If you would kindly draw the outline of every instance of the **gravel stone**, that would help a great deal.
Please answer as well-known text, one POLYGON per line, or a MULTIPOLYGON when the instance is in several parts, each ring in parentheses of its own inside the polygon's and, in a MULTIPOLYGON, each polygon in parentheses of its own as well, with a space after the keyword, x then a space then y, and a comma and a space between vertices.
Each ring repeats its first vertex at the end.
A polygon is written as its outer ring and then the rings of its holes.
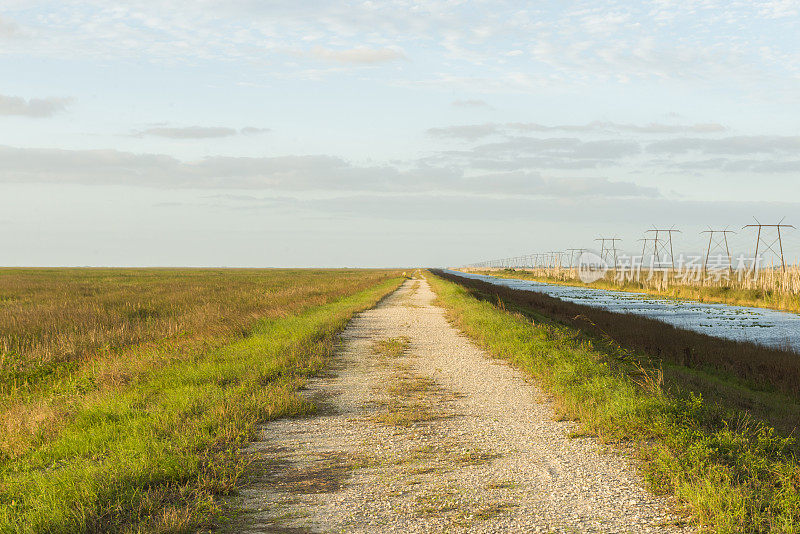
POLYGON ((235 523, 236 532, 611 532, 674 533, 695 531, 676 511, 671 498, 649 494, 626 452, 600 446, 594 438, 567 436, 578 428, 574 422, 556 421, 550 401, 532 381, 503 361, 493 359, 447 322, 443 310, 432 304, 435 297, 426 279, 409 280, 374 308, 355 317, 342 334, 340 346, 325 375, 311 380, 302 394, 316 403, 319 411, 314 417, 280 419, 263 426, 260 439, 248 448, 254 460, 248 483, 240 492, 239 505, 245 510, 235 523), (374 352, 374 342, 392 338, 408 343, 402 356, 388 357, 374 352))

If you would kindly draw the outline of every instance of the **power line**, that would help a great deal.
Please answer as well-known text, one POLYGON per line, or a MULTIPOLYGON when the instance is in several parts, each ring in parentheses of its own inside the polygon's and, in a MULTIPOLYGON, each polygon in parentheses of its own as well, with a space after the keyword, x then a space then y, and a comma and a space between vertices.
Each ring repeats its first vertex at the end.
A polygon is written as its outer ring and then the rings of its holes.
POLYGON ((601 252, 600 254, 601 260, 608 264, 608 256, 611 255, 613 256, 613 263, 615 271, 617 267, 617 251, 616 242, 621 240, 621 238, 615 237, 601 237, 594 240, 601 242, 601 252), (607 242, 610 243, 610 247, 606 245, 607 242))
POLYGON ((675 269, 674 252, 672 238, 672 233, 676 232, 680 233, 680 230, 675 230, 674 228, 666 229, 652 228, 644 233, 654 233, 653 242, 653 258, 655 263, 657 264, 661 263, 660 252, 665 254, 668 252, 673 271, 675 269), (662 234, 667 233, 667 238, 659 237, 659 234, 662 234))
POLYGON ((561 251, 551 251, 547 253, 548 257, 547 268, 553 268, 560 267, 562 263, 562 257, 564 253, 561 251))
POLYGON ((753 258, 753 272, 757 272, 759 246, 763 243, 766 249, 779 257, 782 269, 785 273, 786 269, 782 244, 781 228, 790 228, 795 229, 794 225, 783 224, 784 218, 776 224, 762 224, 754 217, 756 223, 743 226, 743 229, 753 227, 758 228, 756 240, 755 251, 753 258), (777 236, 773 241, 769 242, 765 239, 762 239, 762 230, 765 228, 774 228, 777 236), (776 251, 773 247, 777 244, 780 250, 776 251))
POLYGON ((709 230, 700 232, 701 234, 708 233, 709 235, 709 239, 703 267, 704 272, 707 272, 708 268, 708 262, 711 255, 712 251, 720 250, 721 252, 724 247, 725 254, 728 259, 729 271, 732 271, 732 258, 728 243, 727 235, 730 233, 737 233, 728 229, 720 230, 716 230, 709 228, 709 230), (723 237, 714 237, 720 234, 723 237))
POLYGON ((580 258, 587 249, 581 248, 569 248, 565 250, 571 253, 570 254, 569 268, 572 268, 574 265, 574 259, 576 252, 578 260, 580 260, 580 258))

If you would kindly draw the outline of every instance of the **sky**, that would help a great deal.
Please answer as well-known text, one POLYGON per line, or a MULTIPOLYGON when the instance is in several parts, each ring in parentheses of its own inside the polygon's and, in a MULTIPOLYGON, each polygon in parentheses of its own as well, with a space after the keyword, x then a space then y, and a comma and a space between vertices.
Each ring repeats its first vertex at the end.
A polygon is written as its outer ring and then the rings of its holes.
MULTIPOLYGON (((0 266, 203 266, 312 267, 447 266, 545 251, 595 247, 598 236, 619 236, 621 250, 637 252, 647 228, 676 228, 675 250, 692 254, 705 249, 706 229, 730 229, 733 252, 752 253, 756 233, 741 226, 752 222, 800 224, 800 0, 603 2, 439 0, 382 2, 232 0, 78 1, 2 0, 0 18, 0 266)), ((800 230, 785 230, 784 245, 788 260, 800 257, 800 230)))

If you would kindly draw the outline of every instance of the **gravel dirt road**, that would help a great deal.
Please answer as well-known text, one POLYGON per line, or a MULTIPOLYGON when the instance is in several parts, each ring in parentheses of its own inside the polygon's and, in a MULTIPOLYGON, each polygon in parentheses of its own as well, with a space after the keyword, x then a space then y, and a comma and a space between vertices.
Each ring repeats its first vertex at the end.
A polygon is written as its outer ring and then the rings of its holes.
POLYGON ((602 449, 592 437, 580 437, 576 423, 555 420, 551 405, 541 391, 514 368, 487 355, 447 322, 443 310, 431 304, 435 296, 425 279, 410 280, 374 308, 356 317, 342 334, 340 348, 327 374, 311 381, 303 393, 320 407, 314 417, 277 420, 264 426, 261 439, 248 449, 256 460, 241 495, 243 511, 234 530, 250 532, 689 532, 672 510, 670 499, 645 492, 641 478, 623 453, 602 449))

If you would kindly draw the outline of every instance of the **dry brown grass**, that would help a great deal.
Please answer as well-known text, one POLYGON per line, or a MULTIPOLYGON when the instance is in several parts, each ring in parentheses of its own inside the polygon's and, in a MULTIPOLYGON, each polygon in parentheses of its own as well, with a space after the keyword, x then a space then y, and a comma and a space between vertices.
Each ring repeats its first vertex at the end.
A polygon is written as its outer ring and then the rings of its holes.
POLYGON ((299 309, 319 304, 352 288, 353 283, 365 288, 383 275, 376 272, 366 277, 364 271, 260 270, 73 269, 1 269, 0 274, 0 370, 29 370, 67 361, 80 361, 93 358, 100 353, 139 343, 178 336, 227 336, 246 333, 255 319, 286 316, 299 309))
POLYGON ((399 357, 404 355, 410 345, 410 339, 403 337, 396 338, 391 338, 375 341, 372 345, 372 351, 377 355, 393 358, 399 357))
POLYGON ((0 456, 16 457, 57 433, 85 399, 127 386, 144 374, 177 361, 196 358, 247 334, 258 320, 284 317, 374 285, 389 275, 386 271, 326 270, 297 270, 111 269, 0 269, 0 456))
POLYGON ((22 402, 9 402, 5 408, 0 419, 0 429, 2 429, 2 449, 8 456, 16 456, 27 450, 32 436, 42 433, 45 429, 54 430, 57 422, 63 414, 46 401, 41 400, 26 404, 22 402))
POLYGON ((468 465, 480 465, 488 463, 497 458, 501 457, 502 455, 494 451, 481 449, 469 449, 460 452, 456 459, 457 463, 468 465))

